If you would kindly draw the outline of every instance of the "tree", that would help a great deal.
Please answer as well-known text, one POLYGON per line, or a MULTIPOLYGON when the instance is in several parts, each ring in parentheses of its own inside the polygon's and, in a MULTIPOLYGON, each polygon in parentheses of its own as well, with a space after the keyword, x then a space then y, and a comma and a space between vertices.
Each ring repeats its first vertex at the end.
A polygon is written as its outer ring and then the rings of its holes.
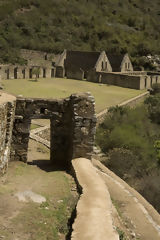
POLYGON ((158 94, 151 96, 148 97, 144 102, 147 107, 147 111, 148 109, 149 116, 152 122, 159 124, 160 124, 160 95, 158 92, 158 94))
POLYGON ((35 81, 39 81, 38 80, 40 73, 40 68, 38 67, 34 67, 32 71, 33 76, 35 77, 35 81))

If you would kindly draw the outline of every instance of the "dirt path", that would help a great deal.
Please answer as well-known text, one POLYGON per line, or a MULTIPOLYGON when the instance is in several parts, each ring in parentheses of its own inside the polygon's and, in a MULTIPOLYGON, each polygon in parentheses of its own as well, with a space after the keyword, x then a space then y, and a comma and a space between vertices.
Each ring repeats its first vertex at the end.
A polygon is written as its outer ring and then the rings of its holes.
POLYGON ((12 162, 9 166, 8 173, 0 179, 0 239, 5 240, 64 240, 68 230, 67 224, 77 200, 76 187, 72 177, 66 173, 54 169, 50 166, 49 155, 49 149, 31 140, 29 146, 29 150, 28 159, 31 164, 25 164, 21 162, 12 162), (21 201, 16 197, 17 193, 21 196, 27 193, 31 194, 34 197, 39 196, 46 199, 46 201, 42 203, 32 202, 28 195, 25 202, 21 201))
POLYGON ((109 190, 112 199, 115 204, 116 202, 116 207, 118 211, 121 218, 125 224, 133 239, 148 240, 160 240, 160 216, 156 210, 137 192, 122 180, 98 161, 93 159, 94 166, 98 168, 99 173, 104 180, 109 190))

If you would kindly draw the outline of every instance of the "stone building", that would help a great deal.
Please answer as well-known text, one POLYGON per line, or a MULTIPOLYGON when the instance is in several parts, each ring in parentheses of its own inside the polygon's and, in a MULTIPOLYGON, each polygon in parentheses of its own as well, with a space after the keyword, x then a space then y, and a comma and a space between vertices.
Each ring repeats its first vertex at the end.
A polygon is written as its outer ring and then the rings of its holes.
POLYGON ((39 78, 51 78, 55 77, 56 68, 54 67, 47 67, 36 65, 22 65, 24 66, 18 65, 0 65, 0 77, 2 80, 11 79, 31 79, 35 77, 33 71, 34 73, 33 69, 39 69, 38 79, 39 78))
POLYGON ((66 54, 66 58, 64 62, 64 65, 66 73, 66 77, 68 78, 81 80, 86 79, 89 72, 90 71, 92 70, 99 71, 111 72, 112 70, 111 66, 106 55, 104 51, 100 52, 92 52, 72 51, 67 51, 66 54))
MULTIPOLYGON (((58 54, 48 53, 38 51, 22 49, 20 52, 20 56, 24 59, 26 60, 26 64, 22 66, 17 64, 13 65, 9 64, 1 64, 0 67, 0 77, 2 80, 9 79, 30 79, 34 78, 33 69, 38 68, 39 70, 38 78, 52 78, 56 76, 56 67, 62 57, 62 54, 58 54)), ((63 76, 60 77, 64 77, 64 74, 63 76)))
POLYGON ((49 54, 44 52, 29 50, 21 49, 21 55, 27 62, 27 64, 22 66, 18 65, 0 65, 0 79, 31 79, 36 77, 39 78, 51 78, 58 77, 62 78, 67 77, 67 78, 81 80, 86 79, 87 81, 119 86, 124 87, 136 89, 144 89, 151 88, 154 83, 160 83, 160 74, 153 72, 138 71, 134 71, 131 61, 128 54, 121 55, 107 54, 104 52, 106 51, 98 52, 69 51, 65 50, 60 54, 49 54), (39 69, 37 76, 35 76, 35 69, 39 69))
POLYGON ((124 55, 118 55, 110 54, 106 53, 112 68, 112 72, 126 72, 133 71, 133 66, 128 54, 127 53, 124 55))

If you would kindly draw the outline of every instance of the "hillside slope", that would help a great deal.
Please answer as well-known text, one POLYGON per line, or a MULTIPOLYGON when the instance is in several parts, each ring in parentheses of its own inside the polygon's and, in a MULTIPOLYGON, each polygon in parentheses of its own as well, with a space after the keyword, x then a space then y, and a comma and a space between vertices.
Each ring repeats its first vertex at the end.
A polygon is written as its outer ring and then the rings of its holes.
POLYGON ((128 51, 133 56, 141 56, 149 53, 154 54, 160 53, 160 28, 159 24, 160 20, 160 2, 156 0, 151 1, 147 0, 142 1, 134 0, 94 0, 90 1, 86 0, 38 0, 0 0, 0 60, 4 62, 20 62, 17 49, 23 48, 32 49, 55 52, 61 51, 65 48, 75 50, 90 50, 94 51, 101 50, 124 52, 128 51))

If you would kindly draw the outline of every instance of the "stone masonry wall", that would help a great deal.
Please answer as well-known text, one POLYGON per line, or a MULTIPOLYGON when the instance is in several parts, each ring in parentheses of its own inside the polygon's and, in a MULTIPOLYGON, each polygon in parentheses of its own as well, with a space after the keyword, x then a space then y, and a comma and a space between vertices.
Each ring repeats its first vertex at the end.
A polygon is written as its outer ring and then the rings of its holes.
POLYGON ((89 81, 97 82, 105 84, 113 85, 123 87, 135 89, 144 89, 145 87, 145 83, 144 83, 145 76, 132 76, 120 74, 113 73, 97 72, 96 73, 92 72, 91 72, 89 77, 86 79, 89 81), (142 83, 143 81, 143 84, 140 83, 142 83))
POLYGON ((84 94, 78 97, 76 96, 78 95, 72 95, 70 99, 71 99, 71 105, 73 113, 72 120, 72 126, 73 130, 72 143, 73 150, 72 159, 82 157, 84 157, 88 159, 91 159, 94 143, 94 138, 96 131, 96 123, 95 106, 95 102, 93 97, 89 94, 88 95, 84 94))
POLYGON ((159 75, 155 75, 149 76, 151 75, 145 75, 143 71, 141 76, 139 72, 137 74, 135 71, 135 76, 133 71, 129 74, 125 73, 124 74, 116 73, 96 72, 94 70, 90 71, 87 77, 87 81, 105 84, 113 85, 127 88, 138 89, 144 89, 151 88, 154 83, 160 83, 160 77, 159 75), (139 76, 138 74, 139 73, 139 76))
POLYGON ((51 125, 51 160, 55 166, 56 165, 62 168, 66 168, 70 167, 72 159, 78 157, 86 157, 90 159, 93 151, 94 139, 96 123, 96 119, 94 105, 94 100, 92 96, 88 93, 84 94, 75 94, 68 98, 60 100, 48 99, 35 99, 19 98, 17 99, 14 125, 13 132, 12 150, 11 157, 12 160, 19 160, 25 162, 27 161, 27 157, 28 145, 30 129, 31 119, 50 119, 51 125))
MULTIPOLYGON (((55 67, 45 67, 37 65, 27 66, 26 65, 22 66, 16 65, 15 66, 11 65, 1 65, 0 70, 0 77, 2 80, 11 79, 30 79, 35 78, 35 75, 32 73, 33 69, 39 69, 39 74, 38 78, 50 78, 55 77, 56 69, 55 67)), ((63 75, 62 77, 64 77, 63 75)))
POLYGON ((73 68, 67 69, 66 67, 66 75, 68 79, 70 79, 83 80, 84 78, 84 71, 83 70, 72 67, 73 68))
POLYGON ((12 136, 13 123, 15 110, 15 98, 7 94, 1 93, 0 94, 0 174, 4 174, 7 169, 8 165, 8 163, 10 160, 10 151, 12 136))

